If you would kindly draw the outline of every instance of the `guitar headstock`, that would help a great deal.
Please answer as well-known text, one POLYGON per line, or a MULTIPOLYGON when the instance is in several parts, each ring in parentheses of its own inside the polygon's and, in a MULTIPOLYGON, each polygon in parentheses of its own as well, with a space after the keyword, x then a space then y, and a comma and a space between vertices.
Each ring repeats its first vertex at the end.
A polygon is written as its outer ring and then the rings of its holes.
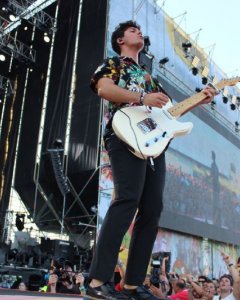
POLYGON ((227 78, 228 79, 223 79, 215 85, 218 89, 221 89, 226 86, 233 86, 237 84, 239 81, 240 83, 240 78, 238 75, 237 77, 227 78))

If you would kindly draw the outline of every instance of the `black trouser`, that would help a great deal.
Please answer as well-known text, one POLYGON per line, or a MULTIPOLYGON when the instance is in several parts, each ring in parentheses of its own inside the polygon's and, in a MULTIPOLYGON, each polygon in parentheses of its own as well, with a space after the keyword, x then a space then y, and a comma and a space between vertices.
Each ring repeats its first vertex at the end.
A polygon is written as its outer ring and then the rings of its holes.
POLYGON ((158 229, 159 220, 162 209, 162 197, 165 180, 165 155, 162 154, 154 160, 154 165, 155 171, 153 171, 148 162, 138 158, 132 154, 122 142, 113 134, 106 142, 106 148, 108 152, 112 169, 115 193, 115 199, 110 206, 103 223, 98 240, 90 270, 90 278, 94 278, 105 282, 110 281, 117 263, 118 255, 122 240, 132 221, 138 208, 138 210, 131 239, 125 279, 125 283, 131 285, 141 285, 145 277, 153 246, 158 229))

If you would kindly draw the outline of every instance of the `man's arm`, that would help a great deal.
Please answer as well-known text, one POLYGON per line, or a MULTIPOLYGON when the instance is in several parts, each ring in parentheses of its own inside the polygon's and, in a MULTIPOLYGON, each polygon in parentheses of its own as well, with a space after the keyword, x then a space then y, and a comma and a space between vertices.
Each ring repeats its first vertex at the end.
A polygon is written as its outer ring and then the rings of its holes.
MULTIPOLYGON (((98 94, 99 96, 109 101, 117 103, 140 103, 140 99, 141 93, 139 92, 134 92, 120 87, 116 85, 112 79, 108 78, 101 78, 98 82, 96 88, 97 86, 98 94)), ((159 93, 154 93, 146 94, 144 97, 144 105, 150 106, 157 107, 161 108, 164 105, 169 101, 169 99, 164 93, 158 92, 159 93)))
POLYGON ((221 254, 225 263, 226 263, 228 269, 233 279, 233 294, 236 299, 240 299, 240 277, 233 261, 231 257, 227 254, 223 252, 221 252, 221 254))

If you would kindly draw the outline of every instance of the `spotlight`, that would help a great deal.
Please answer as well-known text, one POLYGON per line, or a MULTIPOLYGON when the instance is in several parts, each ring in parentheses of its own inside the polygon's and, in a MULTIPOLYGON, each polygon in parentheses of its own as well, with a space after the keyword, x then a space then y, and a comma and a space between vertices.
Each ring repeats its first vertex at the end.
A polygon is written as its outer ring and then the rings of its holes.
POLYGON ((200 59, 196 56, 195 55, 192 61, 192 73, 194 76, 198 74, 198 68, 197 68, 200 61, 200 59))
POLYGON ((197 87, 195 90, 197 92, 201 92, 203 90, 197 87))
POLYGON ((16 16, 15 16, 12 14, 9 15, 9 20, 13 22, 16 20, 16 16))
POLYGON ((18 213, 16 216, 16 220, 15 224, 18 230, 21 231, 25 228, 24 227, 25 215, 23 214, 19 215, 18 213))
POLYGON ((192 69, 192 73, 195 77, 198 73, 198 68, 194 67, 192 69))
POLYGON ((46 43, 49 43, 50 42, 50 38, 47 32, 44 33, 44 38, 43 38, 46 43))
POLYGON ((98 210, 97 206, 95 205, 90 208, 91 212, 94 212, 92 213, 97 214, 98 210))
POLYGON ((184 42, 182 44, 183 49, 184 48, 191 48, 192 46, 192 44, 188 41, 184 42))
POLYGON ((53 147, 59 149, 63 149, 63 141, 59 138, 55 139, 55 141, 53 143, 53 147))
POLYGON ((187 42, 183 42, 182 44, 183 50, 185 54, 185 57, 188 58, 189 56, 190 50, 192 46, 192 45, 188 40, 187 42))
POLYGON ((0 54, 0 61, 2 61, 2 62, 6 60, 6 56, 4 54, 0 54))
POLYGON ((207 84, 208 80, 208 78, 206 77, 202 77, 202 84, 205 85, 207 84))
POLYGON ((223 103, 226 103, 224 104, 228 103, 228 97, 224 96, 221 98, 223 99, 223 103))
POLYGON ((169 60, 169 58, 167 57, 165 57, 159 61, 159 64, 162 65, 166 64, 169 60))

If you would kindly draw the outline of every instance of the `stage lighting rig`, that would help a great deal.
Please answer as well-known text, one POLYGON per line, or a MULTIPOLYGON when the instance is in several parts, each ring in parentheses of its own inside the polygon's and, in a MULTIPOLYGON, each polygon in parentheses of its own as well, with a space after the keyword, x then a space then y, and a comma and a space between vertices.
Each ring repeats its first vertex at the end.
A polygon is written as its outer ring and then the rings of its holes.
POLYGON ((51 31, 55 30, 55 19, 43 11, 43 9, 44 9, 53 3, 57 1, 55 0, 39 0, 33 1, 27 0, 23 2, 22 0, 20 4, 20 2, 15 0, 8 0, 8 5, 9 7, 16 16, 16 19, 12 22, 9 23, 3 31, 3 35, 5 35, 9 33, 18 27, 21 23, 22 19, 28 20, 31 24, 42 30, 41 28, 47 28, 51 31))
POLYGON ((18 60, 24 61, 27 62, 35 62, 36 55, 36 51, 30 47, 20 41, 9 35, 8 36, 0 35, 0 50, 5 54, 11 55, 18 60))

